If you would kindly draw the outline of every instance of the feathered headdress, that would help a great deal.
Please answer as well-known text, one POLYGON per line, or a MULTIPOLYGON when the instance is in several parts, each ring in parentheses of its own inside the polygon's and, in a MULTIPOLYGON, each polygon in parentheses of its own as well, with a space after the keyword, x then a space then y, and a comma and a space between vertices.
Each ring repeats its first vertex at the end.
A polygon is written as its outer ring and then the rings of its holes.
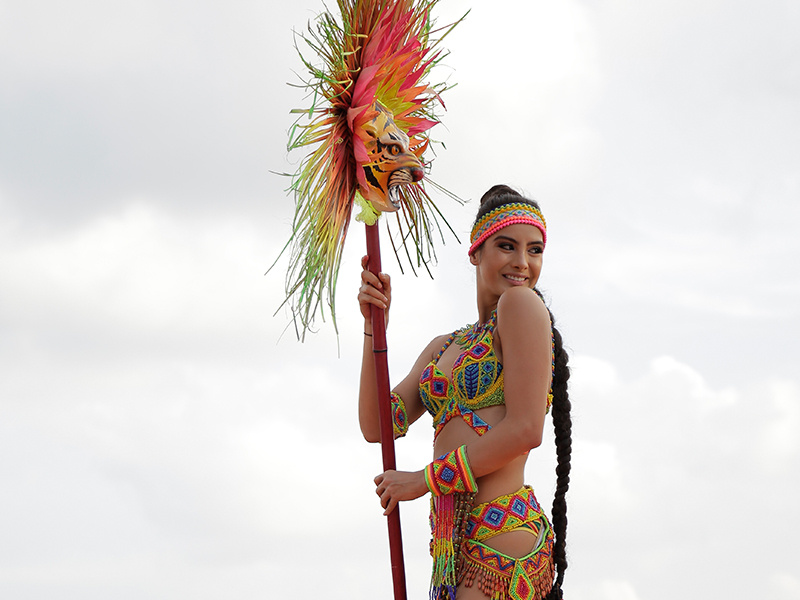
POLYGON ((436 47, 457 23, 434 31, 429 11, 439 0, 338 0, 340 22, 329 11, 322 14, 309 26, 307 35, 299 34, 321 63, 318 67, 297 48, 309 75, 302 86, 310 91, 311 106, 291 111, 300 115, 291 130, 288 149, 311 148, 292 177, 291 187, 296 204, 291 237, 284 249, 292 248, 286 283, 286 302, 290 304, 301 338, 310 327, 325 296, 335 327, 335 289, 343 246, 354 203, 362 209, 357 219, 373 225, 381 212, 398 211, 399 245, 392 241, 396 256, 402 247, 411 264, 424 265, 435 255, 432 248, 434 230, 443 238, 438 218, 448 225, 419 182, 427 165, 422 157, 429 144, 428 130, 438 122, 435 113, 446 85, 425 83, 430 70, 445 55, 436 47))

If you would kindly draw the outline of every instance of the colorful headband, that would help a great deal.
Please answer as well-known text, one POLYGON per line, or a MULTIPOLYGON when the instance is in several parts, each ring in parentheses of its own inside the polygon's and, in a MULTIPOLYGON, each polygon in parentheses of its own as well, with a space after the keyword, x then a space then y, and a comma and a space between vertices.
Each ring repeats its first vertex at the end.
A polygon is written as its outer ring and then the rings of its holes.
POLYGON ((540 210, 527 203, 508 203, 492 210, 478 220, 472 230, 470 238, 471 244, 468 253, 470 257, 486 239, 498 231, 508 226, 520 223, 533 225, 541 231, 543 236, 543 243, 546 244, 547 237, 545 220, 540 210))

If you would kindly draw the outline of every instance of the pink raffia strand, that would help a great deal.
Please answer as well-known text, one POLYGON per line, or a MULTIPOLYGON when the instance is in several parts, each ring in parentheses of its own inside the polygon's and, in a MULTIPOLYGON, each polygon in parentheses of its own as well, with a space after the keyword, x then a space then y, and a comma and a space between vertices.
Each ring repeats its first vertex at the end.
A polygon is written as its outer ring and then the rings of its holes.
MULTIPOLYGON (((292 110, 299 117, 290 130, 288 150, 302 150, 307 153, 291 176, 290 188, 296 204, 291 237, 280 254, 289 253, 284 303, 291 311, 301 340, 313 327, 316 318, 329 313, 336 329, 335 291, 345 240, 353 210, 370 189, 362 165, 370 159, 366 144, 372 140, 365 125, 377 115, 376 102, 393 114, 395 124, 409 136, 409 149, 421 163, 427 174, 432 159, 424 157, 431 142, 429 131, 439 121, 438 112, 445 107, 440 95, 451 86, 446 82, 432 82, 432 69, 448 55, 440 43, 460 21, 441 27, 436 26, 430 12, 440 0, 335 0, 339 14, 326 10, 302 33, 297 33, 296 44, 307 73, 301 80, 312 105, 292 110)), ((445 230, 453 230, 431 199, 422 180, 398 187, 400 210, 394 215, 399 233, 391 241, 398 260, 405 254, 413 272, 435 260, 435 243, 445 230)), ((455 196, 429 180, 429 184, 455 200, 455 196)))

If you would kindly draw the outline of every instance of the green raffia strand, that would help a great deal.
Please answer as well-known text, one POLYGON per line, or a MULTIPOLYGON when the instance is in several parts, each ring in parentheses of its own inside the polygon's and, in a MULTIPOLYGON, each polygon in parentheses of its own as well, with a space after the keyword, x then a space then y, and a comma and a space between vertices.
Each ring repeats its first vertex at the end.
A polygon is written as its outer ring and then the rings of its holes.
POLYGON ((374 225, 380 217, 380 213, 373 208, 370 202, 363 198, 359 192, 356 192, 355 199, 355 204, 359 207, 360 211, 356 218, 356 220, 364 223, 369 226, 374 225))
MULTIPOLYGON (((447 54, 438 45, 466 15, 451 25, 435 30, 428 15, 439 0, 338 0, 340 21, 328 10, 309 25, 307 34, 296 33, 295 47, 308 74, 300 86, 308 91, 309 107, 290 111, 299 116, 289 131, 288 150, 308 149, 288 187, 295 199, 295 210, 290 238, 277 259, 290 249, 290 261, 285 284, 286 298, 281 306, 290 305, 298 338, 303 339, 312 326, 318 311, 324 322, 326 303, 336 330, 335 290, 343 248, 354 202, 360 206, 359 220, 374 222, 380 216, 358 192, 353 136, 347 127, 346 114, 362 64, 362 52, 382 16, 396 8, 408 21, 394 20, 404 25, 400 43, 416 38, 423 50, 411 57, 422 74, 415 86, 422 86, 432 70, 447 54), (296 43, 300 38, 320 65, 306 58, 296 43)), ((401 210, 396 213, 397 236, 388 233, 402 272, 401 254, 405 255, 411 268, 423 266, 429 274, 428 262, 435 260, 434 237, 444 242, 442 222, 455 238, 454 232, 421 183, 400 187, 401 210)), ((414 96, 399 88, 402 82, 386 83, 394 70, 387 68, 388 76, 378 86, 376 98, 391 110, 393 105, 403 109, 395 113, 395 121, 403 130, 423 121, 438 122, 436 110, 441 94, 451 87, 445 83, 429 84, 425 93, 414 96)), ((428 131, 411 136, 414 145, 430 142, 428 131)), ((407 54, 394 56, 386 65, 409 64, 407 54)), ((427 179, 438 190, 460 203, 459 198, 427 179)))

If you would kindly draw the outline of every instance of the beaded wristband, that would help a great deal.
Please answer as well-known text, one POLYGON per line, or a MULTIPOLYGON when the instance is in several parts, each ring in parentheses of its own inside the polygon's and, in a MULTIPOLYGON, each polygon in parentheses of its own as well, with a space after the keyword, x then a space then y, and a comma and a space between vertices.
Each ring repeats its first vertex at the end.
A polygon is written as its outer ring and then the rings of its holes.
POLYGON ((399 395, 394 392, 391 392, 391 407, 393 430, 396 438, 405 436, 408 430, 409 426, 408 418, 406 408, 404 402, 399 395))
POLYGON ((477 485, 468 462, 466 452, 466 444, 462 446, 446 454, 441 456, 426 467, 424 473, 427 486, 434 496, 439 496, 459 492, 477 492, 477 485))

